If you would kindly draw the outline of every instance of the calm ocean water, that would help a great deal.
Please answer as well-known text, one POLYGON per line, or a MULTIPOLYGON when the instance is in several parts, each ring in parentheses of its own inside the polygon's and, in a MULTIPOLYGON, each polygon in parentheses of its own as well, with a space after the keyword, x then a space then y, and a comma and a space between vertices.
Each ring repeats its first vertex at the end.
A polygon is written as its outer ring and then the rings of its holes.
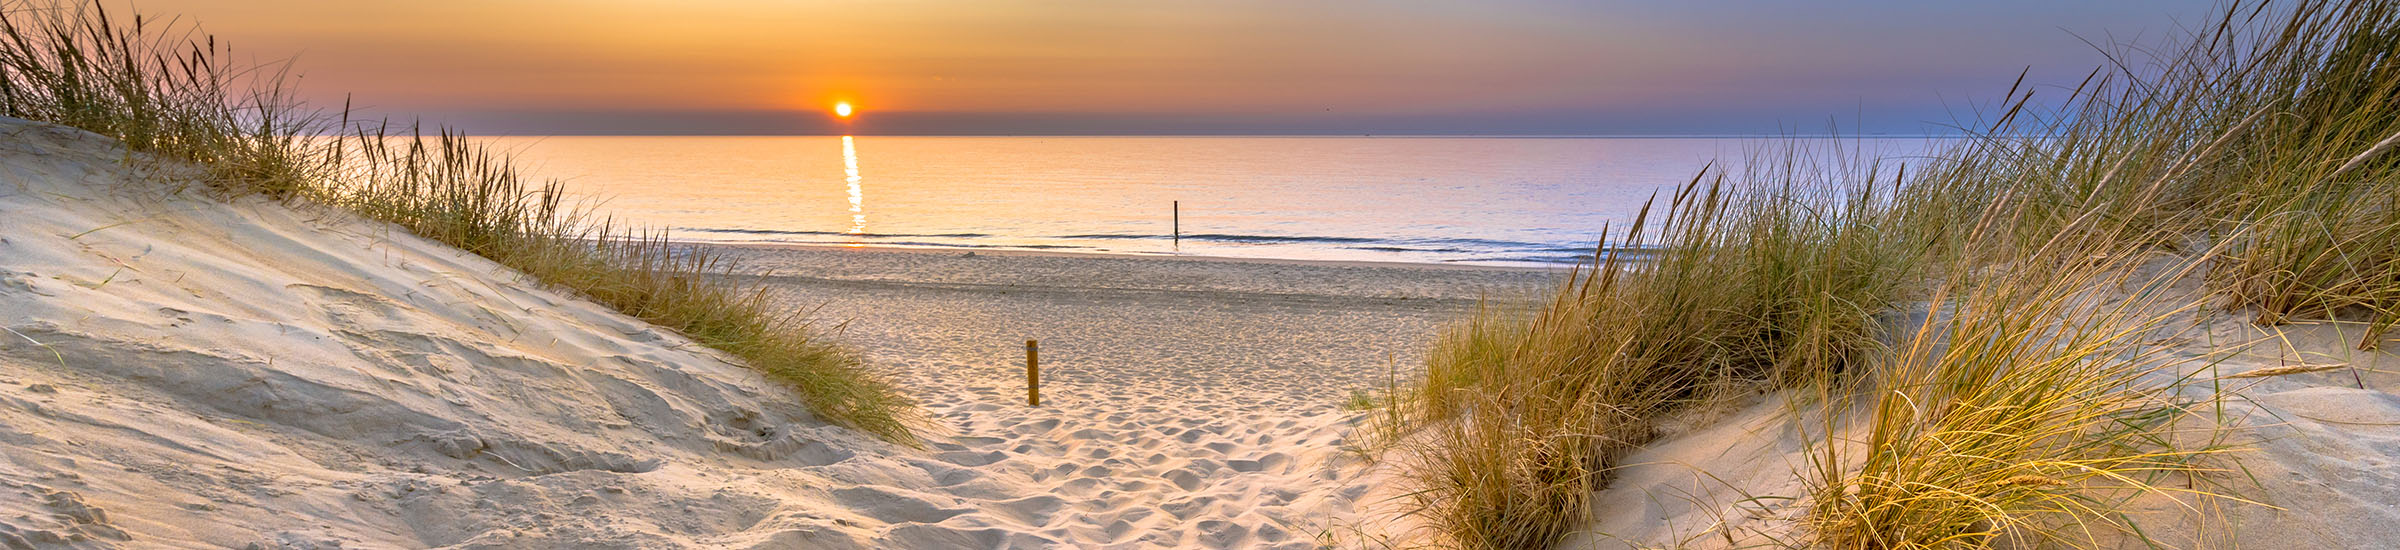
MULTIPOLYGON (((518 155, 537 175, 561 179, 578 195, 605 198, 598 210, 618 221, 670 230, 679 241, 1020 249, 1136 254, 1174 254, 1297 259, 1499 264, 1565 264, 1589 257, 1605 223, 1622 228, 1654 191, 1684 183, 1710 159, 1737 159, 1781 139, 1625 138, 1211 137, 643 137, 495 138, 493 143, 518 155), (1180 200, 1182 240, 1173 240, 1172 204, 1180 200)), ((1842 140, 1890 156, 1920 149, 1923 139, 1842 140)))

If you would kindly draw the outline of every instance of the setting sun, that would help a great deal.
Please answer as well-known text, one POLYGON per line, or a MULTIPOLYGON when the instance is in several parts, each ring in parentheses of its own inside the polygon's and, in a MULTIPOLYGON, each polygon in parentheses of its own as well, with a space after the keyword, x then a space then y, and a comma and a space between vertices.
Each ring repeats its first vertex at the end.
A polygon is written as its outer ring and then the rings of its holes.
POLYGON ((840 117, 846 118, 851 116, 854 111, 853 106, 847 102, 837 102, 833 108, 835 114, 840 117))

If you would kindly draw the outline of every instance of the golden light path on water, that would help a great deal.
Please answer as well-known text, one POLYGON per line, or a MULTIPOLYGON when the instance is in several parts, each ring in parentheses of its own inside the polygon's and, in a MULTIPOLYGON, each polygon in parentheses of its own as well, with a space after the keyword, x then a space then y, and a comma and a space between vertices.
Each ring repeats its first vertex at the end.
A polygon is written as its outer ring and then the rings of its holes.
MULTIPOLYGON (((855 237, 863 236, 865 232, 866 217, 863 212, 863 193, 861 185, 862 181, 853 137, 845 135, 842 139, 845 170, 850 213, 852 218, 852 223, 849 233, 855 237)), ((863 242, 854 239, 849 246, 863 246, 863 242)))

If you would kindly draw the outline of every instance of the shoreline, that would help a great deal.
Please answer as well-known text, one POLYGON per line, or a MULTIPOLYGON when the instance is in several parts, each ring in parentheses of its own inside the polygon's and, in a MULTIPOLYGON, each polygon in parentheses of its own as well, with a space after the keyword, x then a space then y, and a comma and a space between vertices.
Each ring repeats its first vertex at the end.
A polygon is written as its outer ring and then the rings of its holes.
POLYGON ((1238 263, 1277 265, 1425 269, 1448 269, 1478 271, 1546 271, 1567 272, 1585 264, 1568 265, 1542 264, 1506 265, 1369 260, 1334 260, 1250 257, 1172 253, 1105 252, 1038 250, 1015 248, 987 248, 920 246, 879 244, 843 245, 763 242, 735 242, 672 240, 675 245, 741 249, 785 249, 815 251, 865 251, 959 256, 976 255, 1031 257, 1108 258, 1238 263))
POLYGON ((1469 311, 1479 302, 1530 300, 1561 282, 1570 270, 1405 263, 1071 253, 1043 251, 967 252, 920 249, 791 245, 722 245, 687 243, 715 253, 734 269, 728 275, 752 277, 773 288, 818 288, 829 300, 858 292, 995 296, 1049 295, 1088 302, 1108 302, 1115 307, 1155 307, 1158 303, 1205 304, 1209 307, 1231 307, 1247 299, 1289 307, 1352 307, 1364 304, 1469 311))

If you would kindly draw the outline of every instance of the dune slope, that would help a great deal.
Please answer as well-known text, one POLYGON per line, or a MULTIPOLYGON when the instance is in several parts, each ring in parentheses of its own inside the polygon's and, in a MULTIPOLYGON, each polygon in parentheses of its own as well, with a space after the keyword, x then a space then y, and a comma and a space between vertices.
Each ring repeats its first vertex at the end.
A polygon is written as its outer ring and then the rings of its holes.
POLYGON ((173 189, 137 155, 87 132, 8 119, 0 122, 0 310, 0 464, 0 548, 58 543, 100 547, 826 547, 1039 544, 1044 536, 936 493, 975 474, 813 419, 795 395, 681 337, 586 302, 543 290, 480 258, 341 214, 254 200, 220 201, 173 189))
MULTIPOLYGON (((915 391, 931 396, 937 418, 925 449, 905 448, 812 419, 800 396, 679 335, 539 286, 483 258, 330 209, 252 199, 220 200, 175 182, 173 167, 128 152, 110 139, 68 128, 0 118, 0 529, 0 547, 205 548, 1310 548, 1360 516, 1372 466, 1342 448, 1362 413, 1336 409, 1343 391, 1369 385, 1372 361, 1322 373, 1325 351, 1241 332, 1200 357, 1248 357, 1212 371, 1142 353, 1159 335, 1091 318, 1095 314, 1183 315, 1148 298, 1059 313, 1020 303, 1002 309, 1050 321, 1061 338, 1056 403, 1024 409, 1013 356, 958 357, 960 329, 940 290, 864 293, 901 320, 875 326, 926 338, 877 348, 915 391), (1102 371, 1085 362, 1123 360, 1102 371)), ((1404 298, 1340 301, 1404 322, 1433 314, 1404 298)), ((1287 322, 1312 323, 1367 314, 1302 299, 1287 322)), ((1521 286, 1550 278, 1532 271, 1507 280, 1521 286)), ((1473 300, 1455 296, 1432 302, 1467 308, 1473 300)), ((1179 317, 1136 326, 1183 326, 1179 317)))
MULTIPOLYGON (((2162 387, 2178 376, 2185 381, 2173 390, 2192 405, 2181 417, 2186 449, 2206 443, 2199 434, 2217 426, 2230 452, 2206 459, 2207 475, 2199 479, 2168 478, 2168 487, 2196 492, 2172 495, 2110 493, 2107 507, 2138 523, 2141 534, 2117 533, 2096 526, 2099 548, 2390 548, 2400 534, 2400 408, 2400 358, 2388 342, 2381 351, 2355 350, 2364 322, 2324 322, 2262 327, 2241 311, 2204 310, 2179 314, 2145 333, 2169 367, 2148 377, 2162 387)), ((1784 390, 1757 396, 1670 422, 1666 434, 1628 459, 1614 482, 1597 496, 1587 527, 1564 548, 1751 548, 1806 543, 1810 536, 1797 521, 1809 504, 1806 478, 1813 476, 1810 452, 1830 439, 1853 445, 1866 439, 1864 407, 1852 412, 1829 439, 1821 398, 1807 390, 1784 390)), ((2199 299, 2203 290, 2196 276, 2179 281, 2176 299, 2199 299)), ((1903 326, 1914 326, 1926 313, 1921 306, 1903 326)))

